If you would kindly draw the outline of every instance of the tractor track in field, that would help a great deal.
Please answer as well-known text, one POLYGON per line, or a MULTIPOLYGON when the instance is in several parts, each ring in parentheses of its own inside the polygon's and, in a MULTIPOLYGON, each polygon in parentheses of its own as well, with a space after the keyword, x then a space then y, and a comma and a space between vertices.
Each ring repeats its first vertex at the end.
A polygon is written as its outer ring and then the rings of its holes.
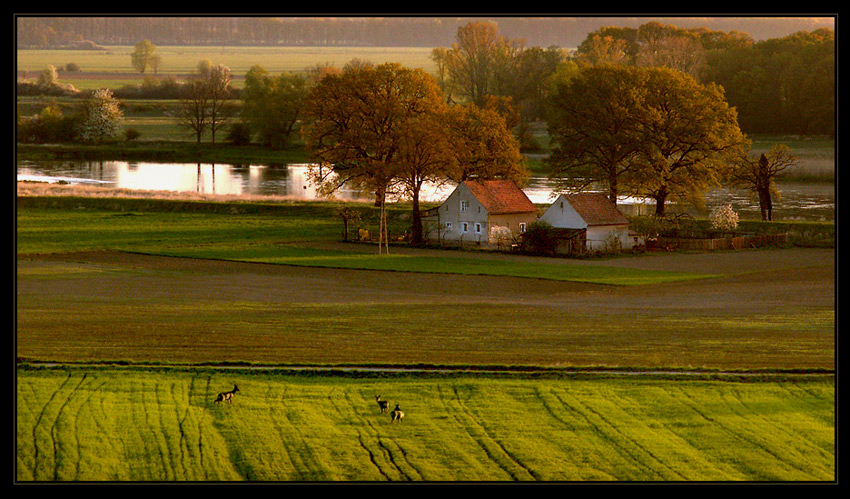
POLYGON ((446 407, 456 406, 457 411, 451 411, 456 422, 479 447, 492 463, 496 465, 514 481, 541 480, 540 476, 531 468, 526 465, 506 447, 503 441, 488 426, 485 421, 480 418, 465 404, 461 395, 458 391, 454 386, 452 392, 446 395, 440 390, 442 400, 447 403, 446 407))
POLYGON ((619 376, 670 377, 682 376, 692 378, 736 378, 821 377, 835 377, 835 370, 772 370, 768 371, 754 370, 705 370, 655 369, 651 370, 633 369, 588 369, 528 368, 518 369, 493 367, 487 368, 454 367, 378 366, 304 366, 207 364, 193 365, 168 364, 94 363, 34 361, 21 361, 18 367, 49 368, 87 368, 152 369, 244 371, 254 372, 265 371, 277 373, 304 373, 352 375, 363 374, 469 375, 540 376, 561 376, 584 377, 619 376))

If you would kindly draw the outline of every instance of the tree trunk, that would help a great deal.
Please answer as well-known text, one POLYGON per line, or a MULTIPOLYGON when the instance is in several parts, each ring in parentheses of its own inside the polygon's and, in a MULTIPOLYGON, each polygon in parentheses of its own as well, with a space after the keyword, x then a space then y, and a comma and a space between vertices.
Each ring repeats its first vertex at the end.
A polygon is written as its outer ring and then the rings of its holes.
POLYGON ((668 193, 666 187, 662 187, 655 193, 654 197, 656 204, 655 217, 659 218, 664 217, 665 213, 665 203, 668 193))
POLYGON ((422 222, 419 201, 419 189, 418 187, 413 190, 412 205, 411 240, 410 242, 412 246, 420 246, 424 243, 422 222))
POLYGON ((758 189, 760 208, 763 221, 772 221, 772 202, 769 188, 760 188, 758 189))
POLYGON ((609 198, 612 203, 617 204, 618 192, 618 178, 616 172, 611 172, 609 176, 609 198))
POLYGON ((386 254, 389 254, 388 239, 388 232, 387 219, 385 207, 385 196, 383 196, 380 201, 380 215, 378 232, 379 230, 378 247, 378 254, 381 254, 385 246, 386 254))

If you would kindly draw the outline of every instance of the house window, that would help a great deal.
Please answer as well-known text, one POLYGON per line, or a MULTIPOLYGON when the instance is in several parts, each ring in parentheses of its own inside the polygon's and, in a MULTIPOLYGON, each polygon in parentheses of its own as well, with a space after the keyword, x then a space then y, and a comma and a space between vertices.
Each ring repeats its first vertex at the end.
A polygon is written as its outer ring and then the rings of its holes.
POLYGON ((461 200, 460 205, 460 210, 462 213, 468 211, 469 203, 469 201, 467 200, 461 200))
POLYGON ((479 223, 475 223, 475 233, 477 234, 481 234, 481 224, 479 223))
POLYGON ((468 222, 462 222, 462 233, 468 233, 468 222))
POLYGON ((452 229, 452 222, 446 222, 445 225, 445 227, 447 231, 451 231, 452 229))
POLYGON ((525 222, 520 222, 519 225, 519 231, 520 233, 524 233, 526 231, 527 225, 525 222))

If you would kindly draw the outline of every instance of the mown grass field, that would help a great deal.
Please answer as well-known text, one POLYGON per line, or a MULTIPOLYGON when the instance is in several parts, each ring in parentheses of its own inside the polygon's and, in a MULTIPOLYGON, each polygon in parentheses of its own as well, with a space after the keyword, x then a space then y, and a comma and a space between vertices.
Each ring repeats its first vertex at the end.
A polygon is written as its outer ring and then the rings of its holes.
POLYGON ((830 481, 835 479, 834 383, 827 379, 744 380, 612 378, 491 378, 476 376, 352 378, 241 372, 159 372, 128 369, 58 369, 18 371, 17 391, 18 415, 16 478, 20 481, 424 481, 428 482, 457 481, 830 481), (374 397, 379 394, 405 411, 404 423, 391 423, 389 415, 380 414, 374 397), (229 390, 236 383, 240 389, 231 405, 213 404, 216 392, 229 390))

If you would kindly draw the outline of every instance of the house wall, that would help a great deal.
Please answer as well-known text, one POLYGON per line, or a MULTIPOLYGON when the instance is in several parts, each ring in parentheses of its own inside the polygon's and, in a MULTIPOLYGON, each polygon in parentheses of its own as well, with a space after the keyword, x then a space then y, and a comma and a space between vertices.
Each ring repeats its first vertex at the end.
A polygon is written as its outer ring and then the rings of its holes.
POLYGON ((587 229, 587 251, 604 251, 614 249, 607 246, 614 240, 619 241, 620 249, 627 250, 632 249, 635 245, 634 237, 631 235, 627 224, 625 225, 612 225, 590 226, 587 229))
MULTIPOLYGON (((457 241, 488 242, 488 214, 486 210, 468 188, 465 184, 460 184, 439 208, 439 214, 440 234, 443 241, 457 241), (479 231, 476 233, 476 224, 479 224, 479 231), (466 223, 466 232, 464 232, 464 223, 466 223), (467 203, 464 211, 463 202, 467 203)), ((433 216, 429 221, 433 224, 438 223, 433 216)), ((431 232, 436 233, 435 226, 431 232)))
POLYGON ((483 244, 497 244, 498 234, 490 229, 499 226, 507 226, 515 236, 519 234, 521 222, 527 225, 537 220, 537 213, 495 215, 491 216, 465 184, 460 184, 448 197, 438 210, 438 215, 423 217, 423 225, 429 238, 436 239, 438 235, 438 226, 440 239, 445 242, 457 242, 483 244), (464 211, 464 200, 467 206, 464 211), (466 231, 463 230, 466 223, 466 231))
POLYGON ((519 213, 515 214, 500 214, 489 216, 490 244, 504 244, 504 241, 500 241, 497 227, 507 227, 510 231, 514 238, 518 237, 528 226, 536 221, 538 217, 536 213, 519 213))
POLYGON ((583 219, 568 202, 564 198, 562 194, 549 207, 539 219, 546 222, 554 227, 576 229, 582 229, 587 227, 586 223, 583 219))

